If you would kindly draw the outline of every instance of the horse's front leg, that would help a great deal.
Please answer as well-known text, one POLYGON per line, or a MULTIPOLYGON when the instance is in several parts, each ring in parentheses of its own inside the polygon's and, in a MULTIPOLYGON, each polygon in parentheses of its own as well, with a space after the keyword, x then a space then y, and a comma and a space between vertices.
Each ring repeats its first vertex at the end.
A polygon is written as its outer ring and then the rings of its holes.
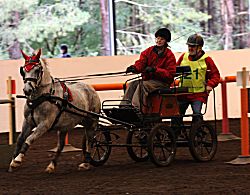
POLYGON ((67 132, 68 131, 59 131, 58 134, 59 139, 56 153, 53 159, 47 167, 45 171, 48 173, 52 173, 55 172, 55 168, 57 164, 58 159, 65 145, 65 139, 67 132))
POLYGON ((10 167, 11 168, 15 168, 21 165, 22 162, 25 155, 25 154, 29 148, 31 144, 45 133, 46 133, 49 128, 48 126, 43 124, 39 124, 35 130, 30 134, 22 145, 20 151, 17 156, 16 156, 12 162, 15 162, 12 164, 11 162, 10 167))
POLYGON ((83 157, 82 162, 79 166, 79 170, 85 169, 83 170, 88 170, 90 169, 91 153, 90 154, 91 141, 93 140, 94 134, 94 130, 95 130, 97 125, 97 121, 94 119, 89 119, 85 125, 84 132, 83 140, 82 143, 82 147, 83 157))
POLYGON ((13 155, 11 163, 10 163, 8 171, 11 172, 13 171, 13 169, 20 167, 22 160, 22 155, 17 158, 26 139, 31 133, 32 129, 36 126, 30 126, 27 122, 25 118, 22 126, 22 130, 17 139, 16 147, 14 152, 13 155))
POLYGON ((82 155, 83 153, 82 159, 82 163, 78 166, 79 170, 89 170, 90 168, 90 164, 91 156, 90 151, 89 140, 89 136, 87 132, 86 133, 86 129, 84 129, 84 134, 82 142, 82 155))

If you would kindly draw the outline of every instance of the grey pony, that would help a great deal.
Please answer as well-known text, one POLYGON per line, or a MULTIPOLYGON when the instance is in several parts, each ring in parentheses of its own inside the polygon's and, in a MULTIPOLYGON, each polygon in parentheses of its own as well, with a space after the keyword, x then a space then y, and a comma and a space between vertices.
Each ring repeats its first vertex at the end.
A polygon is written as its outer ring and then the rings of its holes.
MULTIPOLYGON (((52 95, 62 99, 65 98, 65 91, 60 82, 55 80, 51 75, 48 69, 46 61, 44 59, 40 59, 41 53, 41 48, 37 53, 30 56, 26 55, 21 49, 26 64, 20 68, 24 82, 24 86, 23 90, 26 97, 27 101, 24 107, 24 119, 22 127, 22 130, 17 139, 17 143, 12 160, 9 166, 9 173, 16 169, 21 165, 26 152, 32 143, 34 142, 52 128, 58 132, 58 145, 57 150, 53 158, 47 167, 45 171, 49 173, 55 172, 56 164, 65 144, 65 137, 68 131, 69 130, 74 128, 78 124, 83 125, 82 152, 83 152, 82 163, 77 167, 80 169, 90 169, 90 148, 91 138, 93 138, 95 129, 97 128, 98 122, 98 118, 85 113, 80 113, 82 116, 67 112, 62 112, 59 118, 58 115, 62 107, 63 101, 58 100, 54 101, 48 101, 45 99, 32 109, 30 107, 30 102, 37 104, 36 100, 41 99, 45 94, 49 96, 52 95)), ((96 113, 100 113, 101 105, 99 96, 92 86, 79 82, 72 83, 68 82, 64 84, 67 88, 67 92, 70 91, 73 99, 70 103, 80 109, 96 113)), ((67 109, 68 110, 78 114, 80 112, 66 105, 67 109)))

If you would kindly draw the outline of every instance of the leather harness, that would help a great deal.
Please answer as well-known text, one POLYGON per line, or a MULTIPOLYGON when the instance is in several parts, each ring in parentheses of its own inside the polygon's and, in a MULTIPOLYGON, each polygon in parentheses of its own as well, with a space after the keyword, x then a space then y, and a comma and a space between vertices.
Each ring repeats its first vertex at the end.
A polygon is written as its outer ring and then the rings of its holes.
MULTIPOLYGON (((51 88, 50 93, 47 93, 43 94, 35 99, 31 100, 27 99, 26 104, 27 102, 27 105, 31 111, 31 115, 32 121, 37 128, 37 125, 34 118, 34 111, 36 107, 37 107, 44 102, 47 101, 51 103, 56 105, 58 107, 59 111, 51 127, 48 131, 52 130, 58 121, 62 113, 62 112, 66 111, 67 105, 73 105, 68 103, 72 101, 73 101, 72 94, 71 92, 64 82, 59 81, 63 89, 63 98, 52 96, 53 95, 55 91, 51 88)), ((54 84, 54 81, 53 82, 54 84)))

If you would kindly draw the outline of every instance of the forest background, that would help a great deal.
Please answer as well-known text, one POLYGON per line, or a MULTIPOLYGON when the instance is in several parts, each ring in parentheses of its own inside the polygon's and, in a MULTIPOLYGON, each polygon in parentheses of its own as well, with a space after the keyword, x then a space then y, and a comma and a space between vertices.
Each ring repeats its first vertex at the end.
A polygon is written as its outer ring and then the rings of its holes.
POLYGON ((172 39, 170 46, 174 52, 186 51, 186 40, 188 36, 194 33, 199 33, 205 38, 205 50, 219 50, 242 49, 249 47, 250 43, 250 19, 249 15, 250 11, 250 0, 191 0, 187 1, 183 0, 157 0, 153 1, 149 0, 0 0, 0 60, 7 59, 18 59, 21 57, 20 48, 31 53, 34 49, 43 48, 43 56, 50 58, 58 57, 60 45, 66 43, 69 47, 69 52, 73 57, 90 56, 110 55, 109 10, 109 5, 111 1, 114 6, 115 25, 116 51, 117 55, 125 55, 138 54, 147 47, 154 44, 154 32, 161 27, 166 27, 170 29, 172 33, 172 39))

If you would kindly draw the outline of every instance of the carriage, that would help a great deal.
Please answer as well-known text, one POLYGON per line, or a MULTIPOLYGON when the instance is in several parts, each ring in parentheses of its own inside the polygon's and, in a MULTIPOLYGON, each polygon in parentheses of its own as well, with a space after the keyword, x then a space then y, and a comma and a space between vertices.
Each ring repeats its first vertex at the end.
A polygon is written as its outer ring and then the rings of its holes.
MULTIPOLYGON (((126 147, 128 155, 136 162, 142 162, 150 159, 156 166, 167 166, 174 160, 177 147, 188 147, 193 158, 197 161, 203 162, 212 160, 217 151, 217 135, 216 131, 212 125, 208 124, 204 121, 197 125, 189 122, 183 123, 175 119, 190 117, 194 117, 195 114, 187 114, 183 115, 179 114, 178 96, 188 93, 188 88, 178 85, 179 79, 180 77, 189 75, 191 70, 189 66, 177 67, 175 80, 171 88, 161 89, 155 91, 148 95, 148 105, 142 105, 141 111, 133 107, 130 101, 124 100, 104 100, 102 103, 102 114, 112 123, 107 125, 99 123, 94 139, 91 145, 91 159, 90 163, 94 166, 101 166, 107 161, 111 153, 112 147, 126 147), (123 129, 128 130, 126 141, 126 143, 117 143, 119 136, 116 131, 123 129), (123 102, 121 107, 120 101, 127 101, 123 102), (171 121, 176 120, 175 124, 171 121)), ((207 104, 205 104, 204 111, 202 115, 206 114, 207 104)), ((124 85, 131 80, 138 79, 138 77, 127 80, 124 85)))
MULTIPOLYGON (((126 147, 129 156, 136 162, 142 162, 150 159, 156 166, 169 166, 175 157, 177 147, 188 147, 193 158, 198 161, 210 161, 216 153, 217 147, 217 134, 215 129, 211 126, 203 121, 199 124, 185 123, 180 122, 182 118, 196 116, 193 114, 188 114, 182 115, 179 113, 178 96, 182 94, 188 93, 188 89, 184 87, 180 84, 176 84, 180 77, 189 75, 191 71, 189 67, 181 66, 176 69, 176 79, 172 87, 165 89, 160 89, 153 92, 148 96, 148 104, 141 106, 140 110, 133 107, 130 101, 120 100, 105 100, 101 103, 99 97, 93 87, 81 82, 68 82, 58 79, 52 77, 47 67, 46 61, 40 58, 41 52, 41 48, 36 55, 28 56, 22 52, 25 60, 25 65, 20 67, 20 72, 23 78, 24 84, 23 90, 25 94, 23 97, 27 99, 24 109, 24 114, 25 118, 23 122, 22 130, 17 139, 17 145, 11 162, 9 168, 9 173, 20 166, 26 153, 31 144, 48 131, 53 130, 58 130, 58 145, 56 153, 54 157, 46 168, 46 172, 51 173, 55 171, 56 164, 65 144, 65 137, 69 129, 73 129, 78 124, 83 125, 82 162, 78 167, 81 169, 89 169, 90 165, 97 166, 103 165, 108 159, 111 153, 112 147, 126 147), (120 130, 128 131, 125 143, 117 143, 119 136, 116 132, 120 130), (171 123, 174 119, 178 123, 171 123)), ((124 85, 126 88, 126 83, 131 81, 130 78, 124 85)), ((206 113, 207 103, 205 111, 202 115, 206 113)))

